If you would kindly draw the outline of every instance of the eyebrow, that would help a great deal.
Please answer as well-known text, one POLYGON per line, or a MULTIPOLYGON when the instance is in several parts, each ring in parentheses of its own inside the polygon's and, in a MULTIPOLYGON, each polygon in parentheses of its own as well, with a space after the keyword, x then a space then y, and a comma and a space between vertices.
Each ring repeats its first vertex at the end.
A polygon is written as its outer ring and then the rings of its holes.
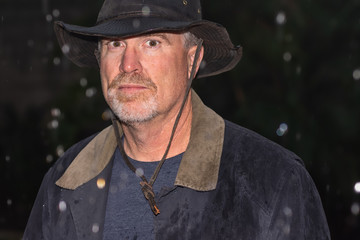
POLYGON ((143 38, 150 37, 159 37, 165 41, 170 45, 172 44, 172 43, 168 37, 167 37, 165 33, 149 33, 151 34, 147 34, 139 37, 145 37, 143 38))
MULTIPOLYGON (((168 43, 170 45, 172 45, 172 43, 168 37, 167 37, 165 33, 151 33, 142 35, 136 36, 133 37, 137 37, 141 38, 152 37, 158 37, 162 39, 168 43)), ((104 42, 108 42, 116 40, 124 40, 130 38, 134 38, 132 37, 119 38, 117 37, 108 37, 106 38, 102 38, 101 40, 102 44, 104 42)))

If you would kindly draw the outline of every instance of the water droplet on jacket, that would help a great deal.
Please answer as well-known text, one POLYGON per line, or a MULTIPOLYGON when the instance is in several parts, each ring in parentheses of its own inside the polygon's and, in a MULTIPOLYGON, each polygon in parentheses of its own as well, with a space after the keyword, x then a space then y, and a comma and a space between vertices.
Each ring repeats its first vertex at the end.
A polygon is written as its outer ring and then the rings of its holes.
POLYGON ((137 176, 140 177, 144 175, 144 170, 141 168, 137 168, 135 173, 136 173, 137 176))
POLYGON ((92 227, 92 232, 94 233, 98 233, 99 231, 99 224, 95 223, 94 223, 92 227))
POLYGON ((100 177, 97 181, 97 186, 99 189, 103 189, 105 187, 106 183, 105 179, 101 178, 100 177))
POLYGON ((66 211, 67 207, 66 202, 64 201, 60 201, 58 207, 61 212, 62 212, 66 211))
POLYGON ((285 215, 285 216, 290 217, 292 216, 292 212, 291 208, 287 207, 286 206, 283 210, 283 211, 285 215))

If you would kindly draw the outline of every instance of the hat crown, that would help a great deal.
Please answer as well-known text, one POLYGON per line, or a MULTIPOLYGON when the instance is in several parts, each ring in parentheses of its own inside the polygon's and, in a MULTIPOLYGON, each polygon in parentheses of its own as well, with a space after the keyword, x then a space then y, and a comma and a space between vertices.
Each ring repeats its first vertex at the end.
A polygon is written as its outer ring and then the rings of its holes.
POLYGON ((177 21, 196 21, 202 19, 201 12, 201 7, 200 0, 105 0, 97 18, 97 24, 104 22, 111 19, 117 19, 133 17, 158 17, 170 20, 177 21))

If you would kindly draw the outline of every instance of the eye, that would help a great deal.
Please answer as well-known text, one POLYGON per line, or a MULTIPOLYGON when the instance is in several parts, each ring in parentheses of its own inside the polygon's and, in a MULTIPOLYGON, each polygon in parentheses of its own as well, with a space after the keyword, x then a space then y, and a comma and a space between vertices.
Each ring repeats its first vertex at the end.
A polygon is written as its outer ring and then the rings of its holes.
POLYGON ((160 41, 156 40, 147 40, 145 44, 150 47, 155 47, 159 45, 160 43, 160 41))
POLYGON ((121 41, 117 40, 112 40, 114 41, 109 41, 107 44, 109 49, 111 50, 115 50, 121 48, 123 44, 122 43, 121 41))

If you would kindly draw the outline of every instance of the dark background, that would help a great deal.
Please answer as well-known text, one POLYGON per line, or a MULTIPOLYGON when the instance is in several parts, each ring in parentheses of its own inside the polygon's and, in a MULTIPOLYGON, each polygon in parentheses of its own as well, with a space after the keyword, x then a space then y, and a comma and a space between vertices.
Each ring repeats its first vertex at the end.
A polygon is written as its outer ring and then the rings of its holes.
MULTIPOLYGON (((360 178, 360 0, 341 1, 335 0, 256 0, 250 1, 220 0, 205 0, 203 4, 203 17, 225 25, 234 43, 244 46, 244 58, 233 71, 214 77, 196 80, 193 85, 205 103, 227 119, 253 130, 297 153, 304 161, 317 186, 321 196, 333 239, 360 239, 360 194, 353 188, 360 178)), ((0 0, 0 222, 0 239, 20 239, 42 178, 46 171, 69 146, 109 124, 106 112, 106 106, 102 96, 98 71, 89 69, 80 69, 64 58, 57 44, 53 30, 53 21, 60 19, 68 23, 90 26, 95 23, 102 0, 0 0)))

